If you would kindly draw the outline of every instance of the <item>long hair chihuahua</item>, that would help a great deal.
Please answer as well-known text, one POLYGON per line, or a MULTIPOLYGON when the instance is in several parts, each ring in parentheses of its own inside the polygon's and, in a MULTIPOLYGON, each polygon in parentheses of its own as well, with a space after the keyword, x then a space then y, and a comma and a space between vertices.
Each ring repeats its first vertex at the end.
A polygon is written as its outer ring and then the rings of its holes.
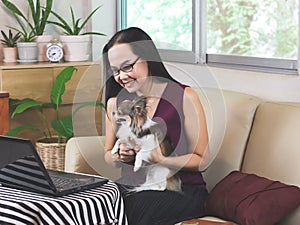
POLYGON ((150 190, 164 190, 166 189, 181 192, 181 182, 178 174, 166 167, 164 167, 159 164, 152 164, 149 160, 152 150, 156 148, 158 142, 161 150, 161 151, 164 156, 170 156, 173 152, 172 146, 168 137, 162 131, 157 123, 147 117, 146 102, 146 97, 141 96, 132 101, 126 100, 120 103, 116 112, 113 112, 113 116, 118 127, 116 135, 118 139, 115 144, 112 150, 111 154, 117 154, 120 143, 126 143, 130 149, 136 149, 135 146, 140 147, 136 152, 134 167, 134 172, 138 171, 141 167, 147 163, 146 171, 147 169, 146 182, 135 188, 135 191, 150 190))

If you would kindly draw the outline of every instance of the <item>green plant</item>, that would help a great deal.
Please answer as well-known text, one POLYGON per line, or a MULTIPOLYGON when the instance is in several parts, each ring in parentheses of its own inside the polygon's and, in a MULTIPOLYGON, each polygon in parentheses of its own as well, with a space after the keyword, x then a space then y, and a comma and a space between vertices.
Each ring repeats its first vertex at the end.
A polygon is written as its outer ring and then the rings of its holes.
POLYGON ((31 42, 35 40, 36 36, 34 33, 33 29, 32 31, 27 25, 29 24, 25 24, 14 14, 15 17, 18 23, 21 28, 19 29, 14 27, 8 26, 6 26, 18 32, 19 34, 20 32, 21 37, 21 41, 24 42, 31 42))
POLYGON ((28 15, 25 15, 16 5, 11 2, 7 0, 2 0, 2 3, 7 7, 5 8, 9 9, 14 16, 18 23, 20 27, 19 29, 14 27, 8 26, 10 28, 20 33, 22 37, 22 41, 27 42, 29 42, 34 41, 36 36, 41 35, 44 33, 45 27, 47 23, 47 20, 50 14, 52 7, 53 0, 47 0, 46 3, 46 7, 41 7, 40 2, 40 0, 36 0, 36 5, 35 5, 33 0, 27 0, 28 6, 28 15), (31 23, 31 18, 32 19, 33 23, 31 23))
POLYGON ((72 20, 71 27, 68 22, 58 14, 56 12, 52 11, 51 12, 58 20, 58 22, 54 21, 48 21, 48 23, 58 26, 64 30, 64 34, 69 35, 86 35, 90 34, 95 35, 105 35, 105 34, 97 32, 87 32, 81 33, 84 28, 93 15, 101 6, 99 6, 93 10, 80 25, 80 22, 81 18, 75 19, 74 11, 73 10, 71 6, 70 8, 72 20))
MULTIPOLYGON (((60 114, 60 107, 62 103, 62 97, 65 91, 65 85, 72 77, 74 73, 77 69, 72 66, 68 66, 61 71, 56 78, 53 84, 50 95, 50 102, 46 102, 46 103, 29 98, 21 100, 15 99, 10 99, 10 105, 16 107, 12 113, 11 118, 13 118, 18 114, 20 114, 29 109, 36 109, 40 113, 42 122, 45 126, 45 128, 41 129, 33 125, 22 125, 14 128, 9 131, 6 135, 11 136, 16 136, 20 132, 25 129, 30 129, 36 131, 41 132, 47 140, 52 140, 53 138, 47 116, 44 112, 44 108, 52 108, 55 112, 56 118, 51 121, 51 125, 52 129, 56 132, 56 136, 58 136, 58 141, 60 144, 63 138, 67 140, 73 137, 73 130, 72 115, 61 117, 60 114)), ((103 107, 103 104, 99 102, 89 102, 81 105, 73 111, 75 113, 83 107, 88 106, 99 106, 103 107)))
POLYGON ((2 29, 1 32, 3 39, 1 39, 1 42, 4 46, 9 47, 15 47, 17 42, 20 37, 21 36, 19 32, 15 34, 12 33, 11 29, 9 29, 8 36, 2 29))

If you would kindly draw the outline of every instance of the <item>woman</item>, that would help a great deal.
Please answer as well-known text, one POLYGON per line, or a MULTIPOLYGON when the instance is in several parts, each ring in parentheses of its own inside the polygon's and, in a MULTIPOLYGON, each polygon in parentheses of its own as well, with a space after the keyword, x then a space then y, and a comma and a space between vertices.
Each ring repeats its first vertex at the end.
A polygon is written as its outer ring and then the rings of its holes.
POLYGON ((103 50, 104 72, 106 76, 106 91, 105 96, 107 113, 106 118, 106 128, 105 159, 109 164, 121 166, 123 178, 119 181, 121 186, 125 184, 131 186, 138 185, 143 179, 143 173, 134 173, 131 168, 135 158, 135 149, 130 149, 124 144, 120 144, 117 158, 110 153, 116 141, 116 126, 112 119, 112 112, 116 111, 117 106, 121 101, 143 95, 147 97, 147 113, 148 117, 159 123, 171 140, 176 156, 165 157, 158 146, 152 152, 150 159, 153 163, 158 163, 162 165, 179 171, 182 184, 182 192, 168 191, 157 191, 149 190, 124 195, 125 208, 128 220, 130 225, 166 225, 197 217, 204 216, 204 201, 207 195, 205 183, 199 170, 200 166, 206 163, 209 157, 208 152, 208 136, 204 111, 197 94, 192 88, 181 84, 171 77, 164 66, 157 50, 151 38, 141 29, 133 27, 116 33, 106 45, 103 50))

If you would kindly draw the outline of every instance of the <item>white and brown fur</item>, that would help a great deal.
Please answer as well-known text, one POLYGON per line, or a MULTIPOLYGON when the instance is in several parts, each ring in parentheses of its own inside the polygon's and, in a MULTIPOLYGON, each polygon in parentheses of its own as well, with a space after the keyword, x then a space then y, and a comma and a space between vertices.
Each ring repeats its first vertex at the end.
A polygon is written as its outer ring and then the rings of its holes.
POLYGON ((118 139, 112 150, 112 154, 118 154, 119 143, 126 143, 131 149, 135 149, 136 144, 140 148, 136 153, 134 168, 135 173, 146 163, 148 162, 146 179, 145 183, 135 188, 135 191, 150 190, 164 190, 166 189, 176 191, 181 191, 181 182, 178 174, 166 167, 164 167, 159 164, 152 164, 149 160, 152 150, 156 147, 156 143, 155 139, 157 138, 161 151, 164 156, 168 156, 172 154, 173 150, 169 139, 162 131, 157 123, 147 117, 146 102, 146 97, 138 97, 132 101, 126 100, 120 103, 117 109, 117 112, 112 112, 118 127, 116 135, 118 139))

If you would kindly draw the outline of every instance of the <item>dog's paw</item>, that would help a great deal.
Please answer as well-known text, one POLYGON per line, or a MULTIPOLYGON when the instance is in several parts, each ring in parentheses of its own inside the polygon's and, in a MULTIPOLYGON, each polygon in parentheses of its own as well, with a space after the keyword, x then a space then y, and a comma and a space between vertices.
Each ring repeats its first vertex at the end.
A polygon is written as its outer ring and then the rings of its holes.
POLYGON ((111 151, 111 154, 114 155, 118 153, 118 149, 114 149, 114 147, 111 151))
POLYGON ((138 154, 135 160, 134 167, 133 169, 135 173, 136 172, 142 167, 142 161, 138 156, 138 154))
POLYGON ((136 172, 142 167, 138 166, 134 166, 134 170, 133 168, 134 172, 136 172))
POLYGON ((119 149, 119 140, 117 140, 114 146, 111 151, 111 154, 114 155, 118 153, 119 149))

